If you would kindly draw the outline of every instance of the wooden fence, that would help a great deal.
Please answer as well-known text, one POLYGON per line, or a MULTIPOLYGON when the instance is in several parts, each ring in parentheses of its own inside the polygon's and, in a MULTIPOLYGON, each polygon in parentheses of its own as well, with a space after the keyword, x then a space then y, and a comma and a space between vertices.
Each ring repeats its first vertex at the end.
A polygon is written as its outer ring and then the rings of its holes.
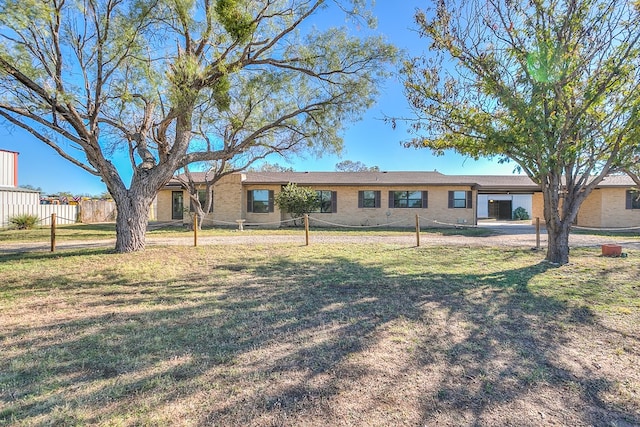
POLYGON ((82 200, 79 216, 79 222, 86 223, 111 222, 115 222, 117 213, 114 200, 82 200))

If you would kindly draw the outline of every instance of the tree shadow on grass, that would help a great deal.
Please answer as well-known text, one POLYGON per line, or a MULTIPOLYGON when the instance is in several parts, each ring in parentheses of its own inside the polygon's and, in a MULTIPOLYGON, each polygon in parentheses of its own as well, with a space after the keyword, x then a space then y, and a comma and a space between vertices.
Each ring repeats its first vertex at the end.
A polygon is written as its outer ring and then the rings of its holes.
MULTIPOLYGON (((429 425, 544 424, 546 419, 526 417, 552 417, 550 421, 583 424, 640 423, 637 406, 615 406, 603 396, 612 391, 614 381, 586 365, 576 369, 560 360, 573 337, 569 330, 599 330, 593 314, 554 299, 532 294, 526 284, 549 268, 547 264, 533 264, 524 268, 460 273, 417 267, 409 273, 389 260, 371 264, 340 255, 328 260, 276 257, 264 262, 217 263, 209 275, 187 274, 178 279, 138 282, 118 276, 116 269, 104 270, 109 289, 91 282, 70 283, 67 291, 86 300, 77 304, 81 314, 24 329, 6 329, 1 333, 8 350, 2 361, 9 368, 0 375, 1 421, 15 420, 99 424, 121 419, 140 424, 189 421, 199 425, 429 425)), ((50 288, 47 278, 32 289, 50 288)))

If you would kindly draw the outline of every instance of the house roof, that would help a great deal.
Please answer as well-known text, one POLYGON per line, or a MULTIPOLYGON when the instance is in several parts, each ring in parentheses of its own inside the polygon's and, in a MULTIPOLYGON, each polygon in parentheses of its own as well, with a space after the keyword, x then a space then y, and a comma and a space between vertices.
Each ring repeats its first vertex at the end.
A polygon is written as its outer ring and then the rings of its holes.
MULTIPOLYGON (((302 185, 320 185, 343 186, 351 185, 370 186, 421 185, 438 186, 449 186, 453 185, 472 186, 485 193, 493 191, 539 191, 539 186, 525 175, 446 175, 436 171, 369 171, 365 172, 243 172, 243 184, 262 184, 285 185, 291 182, 302 185)), ((612 175, 605 178, 597 187, 632 187, 635 183, 626 175, 612 175)), ((201 172, 190 173, 195 182, 204 182, 205 173, 201 172)), ((168 183, 166 187, 181 187, 180 182, 174 178, 168 183)))
POLYGON ((39 191, 35 190, 18 187, 6 186, 0 186, 0 191, 9 192, 33 193, 39 193, 39 191))
POLYGON ((426 172, 386 172, 381 171, 377 172, 246 172, 244 184, 286 184, 290 182, 305 185, 374 185, 379 186, 402 185, 421 185, 475 185, 475 181, 466 177, 453 176, 445 175, 436 171, 426 172))
POLYGON ((619 175, 610 175, 604 178, 602 182, 597 187, 632 187, 636 186, 635 182, 626 174, 619 175))

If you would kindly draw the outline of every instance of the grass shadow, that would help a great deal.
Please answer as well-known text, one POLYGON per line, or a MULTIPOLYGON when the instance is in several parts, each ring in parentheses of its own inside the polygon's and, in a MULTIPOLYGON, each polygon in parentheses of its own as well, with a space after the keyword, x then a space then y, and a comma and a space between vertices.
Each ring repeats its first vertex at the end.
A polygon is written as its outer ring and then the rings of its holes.
MULTIPOLYGON (((5 408, 0 414, 2 422, 46 420, 61 423, 103 424, 124 421, 145 424, 180 422, 182 411, 196 425, 405 424, 491 424, 522 424, 523 405, 536 410, 550 402, 529 400, 535 394, 553 400, 552 409, 562 409, 567 420, 583 424, 640 423, 640 419, 632 404, 627 408, 614 406, 605 396, 616 388, 611 379, 586 365, 576 369, 560 357, 572 337, 570 329, 600 330, 595 313, 551 297, 530 292, 533 279, 548 272, 550 264, 533 262, 518 268, 509 268, 510 258, 522 257, 523 252, 503 251, 504 268, 484 265, 479 259, 472 265, 452 265, 460 251, 446 248, 416 249, 400 254, 392 248, 379 248, 367 258, 337 253, 330 258, 299 247, 304 256, 274 253, 267 249, 246 253, 242 261, 200 249, 201 258, 188 261, 178 273, 134 278, 111 266, 96 266, 96 279, 62 280, 52 272, 33 282, 29 290, 43 293, 42 303, 62 304, 76 301, 80 314, 63 316, 26 328, 4 328, 0 338, 10 346, 2 361, 9 368, 0 374, 0 398, 5 408), (196 402, 200 409, 190 411, 187 402, 196 402), (50 294, 62 288, 65 297, 50 294), (166 410, 179 405, 176 414, 166 410), (413 263, 400 259, 411 255, 413 263)), ((66 255, 72 262, 79 253, 66 255)), ((15 263, 23 257, 6 259, 15 263)), ((95 251, 99 259, 105 252, 95 251)))

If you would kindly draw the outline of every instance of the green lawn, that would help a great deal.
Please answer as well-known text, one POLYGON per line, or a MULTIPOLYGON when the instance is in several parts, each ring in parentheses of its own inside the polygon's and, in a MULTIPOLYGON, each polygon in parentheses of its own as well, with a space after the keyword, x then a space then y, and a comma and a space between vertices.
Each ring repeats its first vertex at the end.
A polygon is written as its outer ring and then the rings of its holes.
POLYGON ((556 269, 543 262, 541 252, 500 248, 432 247, 414 248, 376 244, 311 245, 283 245, 180 247, 155 246, 134 254, 114 254, 105 249, 0 255, 0 425, 139 425, 302 426, 365 425, 640 425, 640 269, 637 251, 629 251, 629 258, 602 258, 596 249, 572 249, 571 264, 556 269))

